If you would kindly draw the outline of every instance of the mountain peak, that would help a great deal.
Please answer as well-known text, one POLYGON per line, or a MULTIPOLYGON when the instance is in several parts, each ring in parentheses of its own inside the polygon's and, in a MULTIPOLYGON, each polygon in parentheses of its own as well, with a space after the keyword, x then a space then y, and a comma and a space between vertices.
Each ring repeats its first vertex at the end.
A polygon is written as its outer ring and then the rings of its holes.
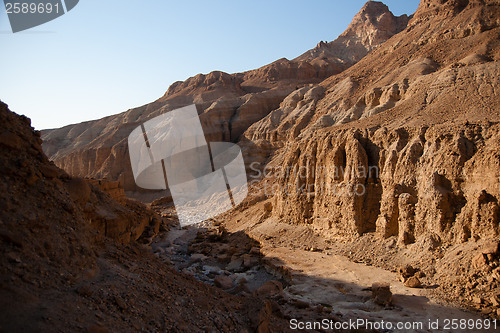
POLYGON ((381 12, 389 12, 389 8, 383 2, 377 1, 369 1, 365 3, 365 4, 361 9, 360 11, 381 12))
POLYGON ((355 16, 345 31, 335 40, 329 43, 321 42, 313 49, 296 58, 296 60, 311 60, 317 58, 325 58, 338 59, 342 62, 352 64, 358 61, 375 48, 393 36, 406 28, 409 19, 407 15, 403 15, 398 17, 394 16, 387 6, 383 3, 378 1, 368 1, 355 16))
MULTIPOLYGON (((408 21, 408 15, 403 15, 399 17, 394 16, 394 15, 384 3, 376 1, 368 1, 355 16, 345 31, 339 36, 366 36, 376 34, 378 30, 386 35, 389 34, 393 35, 399 32, 405 28, 408 21)), ((372 44, 374 42, 378 44, 379 40, 370 40, 369 43, 372 44)), ((373 46, 375 45, 365 45, 368 46, 373 46)))

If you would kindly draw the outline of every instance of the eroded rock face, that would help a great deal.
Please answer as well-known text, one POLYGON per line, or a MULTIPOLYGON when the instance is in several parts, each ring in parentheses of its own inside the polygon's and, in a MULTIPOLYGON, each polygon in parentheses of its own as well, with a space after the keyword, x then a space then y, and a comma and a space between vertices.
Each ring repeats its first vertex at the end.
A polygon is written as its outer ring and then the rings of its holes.
MULTIPOLYGON (((113 148, 89 146, 85 139, 73 140, 75 147, 53 149, 51 144, 75 133, 84 133, 90 128, 74 126, 47 133, 47 150, 52 150, 56 161, 83 173, 101 172, 132 179, 117 161, 127 160, 123 140, 126 132, 143 120, 188 101, 201 102, 200 117, 210 139, 239 141, 248 162, 278 170, 276 177, 264 180, 260 185, 272 187, 266 194, 273 208, 265 211, 265 217, 292 224, 304 224, 328 238, 347 241, 370 233, 383 240, 392 237, 396 245, 403 248, 415 243, 427 251, 434 251, 442 245, 456 244, 499 235, 500 201, 500 106, 498 96, 500 69, 499 21, 500 11, 497 2, 465 1, 422 1, 421 6, 406 28, 404 18, 394 18, 379 4, 367 4, 337 44, 351 35, 353 44, 362 48, 359 55, 371 51, 355 64, 319 83, 305 80, 322 76, 313 63, 319 55, 336 57, 325 43, 320 43, 316 49, 292 61, 281 59, 258 70, 240 74, 234 80, 223 74, 199 77, 174 86, 161 101, 114 117, 112 121, 96 121, 91 128, 103 127, 98 130, 99 139, 92 142, 109 142, 113 148), (226 96, 213 100, 209 92, 221 88, 231 90, 226 96), (116 135, 106 136, 113 126, 117 126, 116 135), (377 42, 392 34, 396 35, 377 46, 377 42), (290 77, 301 78, 301 84, 289 81, 290 77), (302 60, 313 66, 303 65, 301 73, 298 64, 302 60)), ((488 264, 488 257, 477 258, 477 265, 488 264)))
POLYGON ((487 123, 450 126, 440 125, 412 130, 400 128, 389 134, 385 127, 366 130, 354 130, 336 131, 308 143, 302 142, 291 145, 284 154, 284 166, 290 170, 279 179, 280 189, 275 195, 274 214, 291 223, 308 223, 329 237, 356 237, 367 232, 375 232, 383 237, 397 236, 400 244, 408 244, 425 235, 435 235, 440 242, 453 243, 499 235, 500 161, 500 125, 487 123))

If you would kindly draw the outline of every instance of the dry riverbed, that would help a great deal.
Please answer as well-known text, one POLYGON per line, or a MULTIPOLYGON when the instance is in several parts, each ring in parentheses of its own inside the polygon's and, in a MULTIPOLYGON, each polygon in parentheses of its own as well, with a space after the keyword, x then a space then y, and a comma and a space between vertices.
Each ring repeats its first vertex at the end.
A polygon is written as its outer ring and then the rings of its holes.
MULTIPOLYGON (((419 332, 458 331, 451 329, 445 329, 446 320, 456 319, 480 321, 486 320, 478 314, 467 312, 448 305, 440 304, 432 295, 432 286, 425 285, 421 288, 408 288, 401 282, 399 274, 380 268, 352 261, 331 251, 293 246, 281 246, 271 238, 255 240, 242 231, 228 232, 216 222, 182 228, 173 224, 169 231, 161 233, 153 239, 150 248, 161 259, 174 266, 177 270, 236 295, 256 295, 269 300, 273 312, 296 324, 294 320, 305 322, 325 319, 342 322, 365 320, 376 325, 399 322, 416 325, 411 331, 419 332), (390 303, 382 303, 374 299, 373 284, 378 282, 389 285, 392 294, 390 303), (439 329, 430 329, 428 324, 439 322, 439 329)), ((402 331, 393 328, 374 326, 388 332, 402 331)), ((468 329, 467 332, 482 332, 495 330, 468 329)))

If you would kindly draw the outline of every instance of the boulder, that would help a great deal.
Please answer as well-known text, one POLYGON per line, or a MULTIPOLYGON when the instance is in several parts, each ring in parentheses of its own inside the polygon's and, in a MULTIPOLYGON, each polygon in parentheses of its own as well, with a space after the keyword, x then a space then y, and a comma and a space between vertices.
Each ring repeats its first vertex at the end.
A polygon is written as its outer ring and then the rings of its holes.
POLYGON ((481 249, 481 253, 485 255, 494 255, 494 256, 499 254, 500 242, 499 240, 490 240, 485 243, 481 249))
POLYGON ((243 259, 239 258, 233 260, 226 266, 226 270, 231 271, 237 271, 241 269, 243 263, 243 259))
POLYGON ((283 288, 282 283, 276 280, 272 280, 265 282, 260 288, 259 287, 255 293, 258 297, 267 298, 269 297, 280 296, 283 294, 283 288))
POLYGON ((375 303, 380 305, 387 306, 391 304, 392 302, 392 293, 390 290, 390 284, 388 283, 381 282, 377 282, 372 284, 372 298, 375 303))
POLYGON ((415 275, 416 271, 411 265, 406 265, 401 268, 400 269, 399 271, 401 275, 405 280, 414 275, 415 275))
POLYGON ((220 275, 214 279, 214 284, 215 286, 225 290, 232 288, 233 284, 233 281, 230 276, 220 275))
POLYGON ((404 283, 405 286, 411 288, 419 288, 422 286, 421 282, 418 277, 414 276, 408 278, 404 283))
POLYGON ((480 271, 487 270, 491 270, 491 269, 488 264, 487 256, 482 253, 479 253, 473 258, 471 263, 473 268, 480 271))

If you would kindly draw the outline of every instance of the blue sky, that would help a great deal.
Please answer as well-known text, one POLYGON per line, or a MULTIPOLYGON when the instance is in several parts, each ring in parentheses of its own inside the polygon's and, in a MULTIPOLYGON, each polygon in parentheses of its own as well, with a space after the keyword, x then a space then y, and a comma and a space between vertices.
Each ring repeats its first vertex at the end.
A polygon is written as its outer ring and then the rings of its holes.
MULTIPOLYGON (((332 41, 343 31, 366 1, 259 1, 176 1, 154 0, 143 1, 93 0, 80 0, 79 4, 65 15, 43 25, 15 34, 11 32, 5 9, 0 7, 0 99, 8 104, 12 111, 29 116, 35 129, 53 128, 115 114, 153 101, 163 95, 171 83, 202 73, 219 70, 231 73, 257 68, 283 57, 291 59, 313 47, 321 40, 332 41)), ((384 1, 395 15, 412 14, 417 9, 419 0, 384 1)))

